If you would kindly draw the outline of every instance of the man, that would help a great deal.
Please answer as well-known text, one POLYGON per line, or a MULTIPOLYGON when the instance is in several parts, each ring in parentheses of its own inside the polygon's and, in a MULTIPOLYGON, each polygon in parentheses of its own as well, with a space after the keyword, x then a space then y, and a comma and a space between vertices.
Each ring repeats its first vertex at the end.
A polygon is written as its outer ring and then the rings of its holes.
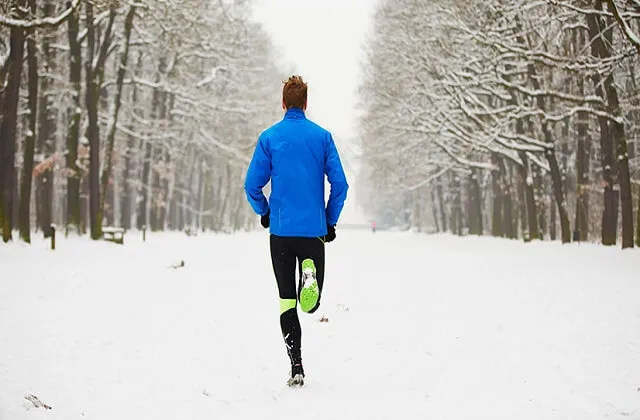
POLYGON ((282 120, 261 133, 247 172, 244 186, 248 200, 255 212, 261 216, 261 223, 264 228, 270 228, 270 247, 272 263, 280 298, 280 323, 291 366, 288 386, 301 386, 304 382, 304 372, 301 354, 301 329, 297 311, 298 300, 302 311, 313 314, 318 308, 323 287, 325 266, 325 243, 333 241, 336 237, 335 229, 347 195, 348 185, 332 135, 324 129, 306 118, 305 113, 307 106, 307 85, 300 76, 292 76, 283 84, 282 105, 286 112, 282 120), (325 174, 330 184, 330 195, 325 208, 325 174), (263 193, 263 188, 271 180, 271 193, 268 201, 263 193), (296 262, 298 267, 299 282, 296 287, 296 262))

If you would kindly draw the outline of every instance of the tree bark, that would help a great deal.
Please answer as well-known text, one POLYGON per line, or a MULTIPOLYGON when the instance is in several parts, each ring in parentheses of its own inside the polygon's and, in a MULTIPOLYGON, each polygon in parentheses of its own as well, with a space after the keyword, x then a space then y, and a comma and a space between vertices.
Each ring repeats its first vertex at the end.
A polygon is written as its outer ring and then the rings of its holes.
POLYGON ((444 196, 442 184, 442 177, 437 182, 436 190, 439 207, 440 218, 442 223, 442 231, 447 233, 447 221, 445 197, 444 196))
POLYGON ((68 227, 74 226, 78 233, 82 232, 82 222, 80 196, 80 185, 82 174, 78 161, 78 152, 81 120, 82 114, 81 100, 82 54, 81 45, 78 39, 79 33, 79 11, 74 10, 69 17, 68 24, 69 62, 69 81, 72 87, 71 104, 68 111, 69 123, 66 141, 67 192, 66 196, 67 206, 67 215, 66 222, 68 227))
POLYGON ((640 247, 640 194, 639 192, 638 197, 637 217, 636 224, 636 246, 640 247))
MULTIPOLYGON (((8 73, 2 108, 2 120, 0 124, 0 223, 2 227, 3 242, 7 242, 12 239, 14 198, 16 182, 15 165, 16 135, 18 103, 23 62, 25 35, 22 27, 12 27, 10 31, 10 50, 8 60, 8 73)), ((22 10, 26 9, 26 0, 17 1, 18 18, 24 18, 22 10)))
POLYGON ((576 160, 577 180, 576 203, 574 231, 574 240, 580 241, 584 242, 588 240, 589 230, 589 182, 591 138, 587 134, 588 126, 587 117, 583 111, 578 116, 577 132, 578 132, 576 160))
POLYGON ((535 200, 535 194, 533 186, 533 180, 529 160, 525 152, 518 152, 523 164, 519 166, 522 183, 522 187, 524 191, 524 195, 523 196, 526 215, 526 219, 528 228, 528 235, 525 236, 525 241, 529 241, 540 238, 538 226, 537 213, 537 208, 535 200))
POLYGON ((101 179, 101 184, 100 207, 99 214, 104 214, 106 197, 113 164, 113 153, 117 123, 120 110, 123 85, 128 60, 130 40, 133 23, 136 7, 131 4, 125 18, 123 43, 121 47, 120 60, 116 78, 116 90, 113 107, 113 113, 110 118, 107 136, 107 144, 105 154, 105 161, 101 179))
POLYGON ((505 164, 504 159, 498 159, 499 171, 501 175, 501 189, 503 196, 503 226, 502 230, 507 238, 512 239, 518 239, 518 221, 515 216, 516 212, 514 210, 512 193, 513 195, 513 190, 511 182, 512 177, 508 175, 512 172, 511 166, 507 167, 505 164))
MULTIPOLYGON (((122 176, 123 188, 121 200, 121 226, 126 229, 130 229, 131 225, 132 213, 133 208, 132 204, 133 194, 131 175, 133 168, 133 158, 135 143, 135 137, 129 133, 127 141, 127 146, 124 155, 125 161, 122 176)), ((137 111, 138 95, 138 85, 134 83, 132 87, 131 98, 131 104, 134 115, 137 111)), ((136 75, 140 72, 142 65, 142 52, 138 57, 136 68, 136 75)), ((133 132, 133 125, 131 124, 128 129, 133 132)))
POLYGON ((534 182, 534 191, 537 215, 538 215, 538 225, 539 239, 544 240, 544 234, 547 229, 546 209, 547 209, 546 203, 545 184, 543 174, 538 166, 532 166, 532 171, 534 182))
POLYGON ((455 173, 451 173, 451 183, 452 183, 451 187, 453 198, 451 213, 451 228, 453 233, 461 237, 463 233, 462 201, 461 192, 461 184, 459 175, 455 173))
MULTIPOLYGON (((615 86, 612 72, 605 79, 604 83, 609 111, 617 118, 610 121, 610 127, 615 147, 618 181, 620 188, 620 199, 622 218, 622 249, 634 248, 633 207, 633 201, 630 175, 628 149, 624 126, 622 122, 623 116, 620 106, 617 87, 615 86)), ((612 34, 611 26, 612 22, 610 18, 606 23, 608 27, 604 34, 608 42, 601 45, 603 58, 611 56, 612 34)), ((601 3, 598 9, 602 9, 601 3)))
POLYGON ((89 202, 90 234, 92 239, 96 240, 101 237, 101 232, 99 208, 100 185, 99 182, 99 155, 100 149, 98 119, 98 89, 94 65, 95 53, 95 29, 93 25, 93 5, 87 2, 86 7, 87 35, 87 55, 85 64, 86 80, 86 93, 85 98, 88 117, 88 127, 87 132, 89 143, 90 152, 89 183, 89 202))
MULTIPOLYGON (((548 121, 541 121, 542 130, 547 146, 544 153, 546 159, 549 164, 551 175, 553 191, 559 215, 561 228, 561 237, 562 243, 569 243, 571 240, 571 231, 568 210, 567 212, 564 190, 564 186, 554 147, 554 140, 548 121)), ((534 89, 540 92, 541 86, 537 72, 533 64, 529 64, 528 69, 529 79, 534 89)), ((536 97, 538 108, 543 111, 547 110, 547 105, 543 96, 536 97)), ((544 220, 541 220, 539 234, 540 235, 546 230, 543 225, 544 220)), ((544 213, 540 210, 540 215, 544 218, 544 213)), ((541 176, 538 176, 541 184, 541 176)))
POLYGON ((557 239, 556 222, 557 224, 556 217, 557 219, 556 212, 557 214, 556 206, 550 206, 550 217, 549 230, 550 240, 554 241, 557 239))
POLYGON ((93 24, 93 6, 90 2, 86 6, 87 28, 87 57, 85 65, 86 77, 86 104, 88 119, 88 136, 90 151, 89 190, 89 196, 91 238, 95 240, 100 239, 102 232, 102 225, 100 180, 100 139, 98 119, 98 108, 100 83, 99 82, 108 52, 108 46, 111 41, 111 33, 116 15, 116 6, 111 4, 109 18, 97 58, 96 56, 96 36, 93 24))
MULTIPOLYGON (((162 196, 161 178, 164 174, 160 173, 162 165, 158 165, 163 159, 164 146, 159 142, 153 146, 152 159, 151 184, 150 192, 151 197, 151 206, 149 218, 151 231, 156 231, 160 230, 160 215, 164 200, 162 196)), ((160 130, 163 126, 166 115, 166 93, 160 86, 153 89, 151 116, 160 130)), ((159 61, 156 82, 159 85, 161 81, 167 70, 167 61, 165 57, 161 57, 159 61)))
MULTIPOLYGON (((600 126, 600 135, 601 157, 603 170, 604 192, 604 210, 602 220, 602 243, 605 245, 615 245, 617 240, 618 201, 617 198, 618 194, 614 187, 615 183, 614 172, 614 168, 612 130, 607 119, 603 117, 598 117, 598 121, 600 126)), ((606 29, 605 23, 600 16, 593 14, 588 14, 586 18, 589 31, 589 35, 592 55, 601 58, 607 58, 609 52, 602 38, 605 32, 611 32, 611 28, 606 29)), ((606 100, 605 92, 602 86, 602 78, 600 74, 596 73, 593 77, 596 95, 606 100)), ((602 0, 596 0, 596 9, 602 11, 602 0)), ((605 79, 609 79, 613 76, 609 75, 605 79)))
POLYGON ((433 189, 430 190, 431 200, 432 215, 435 225, 437 234, 441 232, 440 225, 438 218, 438 214, 437 201, 436 195, 433 189))
MULTIPOLYGON (((502 180, 502 175, 499 169, 491 171, 493 199, 492 218, 492 236, 497 237, 505 237, 503 229, 504 225, 503 214, 503 193, 501 184, 502 180)), ((501 159, 493 154, 492 158, 494 165, 498 167, 497 161, 501 159)))
POLYGON ((473 168, 468 180, 469 186, 469 194, 467 198, 468 204, 468 218, 469 234, 481 236, 483 232, 482 207, 480 185, 478 179, 479 173, 473 168))
POLYGON ((149 180, 152 146, 151 140, 147 138, 143 143, 144 152, 143 157, 141 182, 139 187, 138 196, 140 196, 137 217, 137 222, 136 224, 138 229, 143 229, 143 227, 148 226, 148 222, 147 218, 148 212, 148 203, 150 196, 149 180))
MULTIPOLYGON (((36 207, 37 223, 46 238, 52 235, 51 225, 53 220, 54 180, 54 164, 56 145, 56 129, 57 123, 55 107, 52 100, 54 79, 51 75, 55 73, 57 67, 56 63, 55 50, 51 45, 55 43, 56 35, 55 30, 42 36, 42 50, 45 73, 41 78, 41 84, 39 88, 41 96, 38 106, 38 119, 36 153, 38 157, 37 163, 44 165, 43 170, 38 171, 36 182, 36 207)), ((48 0, 44 6, 44 15, 48 17, 54 15, 56 8, 54 1, 48 0)))
MULTIPOLYGON (((20 235, 25 242, 30 243, 30 211, 32 178, 34 162, 35 138, 38 104, 38 63, 37 50, 36 31, 32 29, 28 31, 27 44, 28 78, 28 120, 23 153, 23 170, 21 182, 20 197, 19 221, 20 235)), ((30 15, 33 17, 37 16, 36 0, 29 0, 30 15)))
MULTIPOLYGON (((167 218, 170 202, 169 192, 170 180, 175 175, 171 172, 171 162, 172 158, 169 147, 164 147, 164 164, 166 171, 163 175, 161 184, 162 206, 159 213, 159 226, 161 230, 165 230, 167 223, 167 218)), ((173 120, 171 114, 175 101, 175 96, 171 94, 167 96, 165 93, 165 100, 167 103, 164 109, 164 117, 171 126, 173 120)))

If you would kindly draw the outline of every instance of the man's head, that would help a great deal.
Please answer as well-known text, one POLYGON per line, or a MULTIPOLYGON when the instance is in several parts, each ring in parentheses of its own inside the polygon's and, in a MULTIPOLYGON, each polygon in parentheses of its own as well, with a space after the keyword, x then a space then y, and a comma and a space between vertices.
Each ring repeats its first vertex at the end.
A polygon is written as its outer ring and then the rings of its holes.
POLYGON ((293 75, 284 83, 282 99, 282 103, 283 109, 300 108, 298 109, 306 110, 307 104, 307 85, 303 80, 301 76, 293 75))

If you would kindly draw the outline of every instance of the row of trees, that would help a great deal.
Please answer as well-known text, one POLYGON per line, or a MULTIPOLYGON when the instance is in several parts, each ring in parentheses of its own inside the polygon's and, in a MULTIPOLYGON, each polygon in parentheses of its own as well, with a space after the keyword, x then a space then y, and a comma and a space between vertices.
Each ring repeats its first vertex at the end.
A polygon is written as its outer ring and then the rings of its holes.
POLYGON ((0 219, 4 242, 11 240, 14 229, 29 243, 33 224, 48 236, 52 222, 99 239, 104 223, 126 228, 147 226, 153 230, 195 228, 218 230, 233 230, 253 226, 255 219, 245 201, 241 180, 259 130, 278 117, 278 82, 284 78, 271 63, 271 44, 260 26, 250 20, 250 1, 142 0, 7 0, 0 5, 0 219))
POLYGON ((381 0, 375 15, 375 32, 370 44, 367 70, 361 93, 364 112, 360 124, 363 141, 360 188, 367 207, 379 221, 432 231, 446 231, 532 240, 547 237, 565 242, 597 239, 606 245, 615 245, 620 234, 623 248, 634 247, 634 233, 640 246, 640 159, 635 152, 640 146, 640 90, 638 76, 640 49, 640 1, 586 0, 510 1, 502 0, 428 1, 418 0, 381 0))

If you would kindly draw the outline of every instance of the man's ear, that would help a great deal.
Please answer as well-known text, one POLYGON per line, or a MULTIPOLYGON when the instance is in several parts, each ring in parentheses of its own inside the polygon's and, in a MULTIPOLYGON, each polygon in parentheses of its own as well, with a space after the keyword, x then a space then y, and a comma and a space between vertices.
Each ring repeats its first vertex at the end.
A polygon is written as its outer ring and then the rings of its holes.
POLYGON ((305 100, 305 102, 303 106, 303 111, 306 111, 307 107, 307 100, 305 100))
POLYGON ((282 109, 285 110, 287 109, 285 103, 284 99, 282 99, 282 109))

